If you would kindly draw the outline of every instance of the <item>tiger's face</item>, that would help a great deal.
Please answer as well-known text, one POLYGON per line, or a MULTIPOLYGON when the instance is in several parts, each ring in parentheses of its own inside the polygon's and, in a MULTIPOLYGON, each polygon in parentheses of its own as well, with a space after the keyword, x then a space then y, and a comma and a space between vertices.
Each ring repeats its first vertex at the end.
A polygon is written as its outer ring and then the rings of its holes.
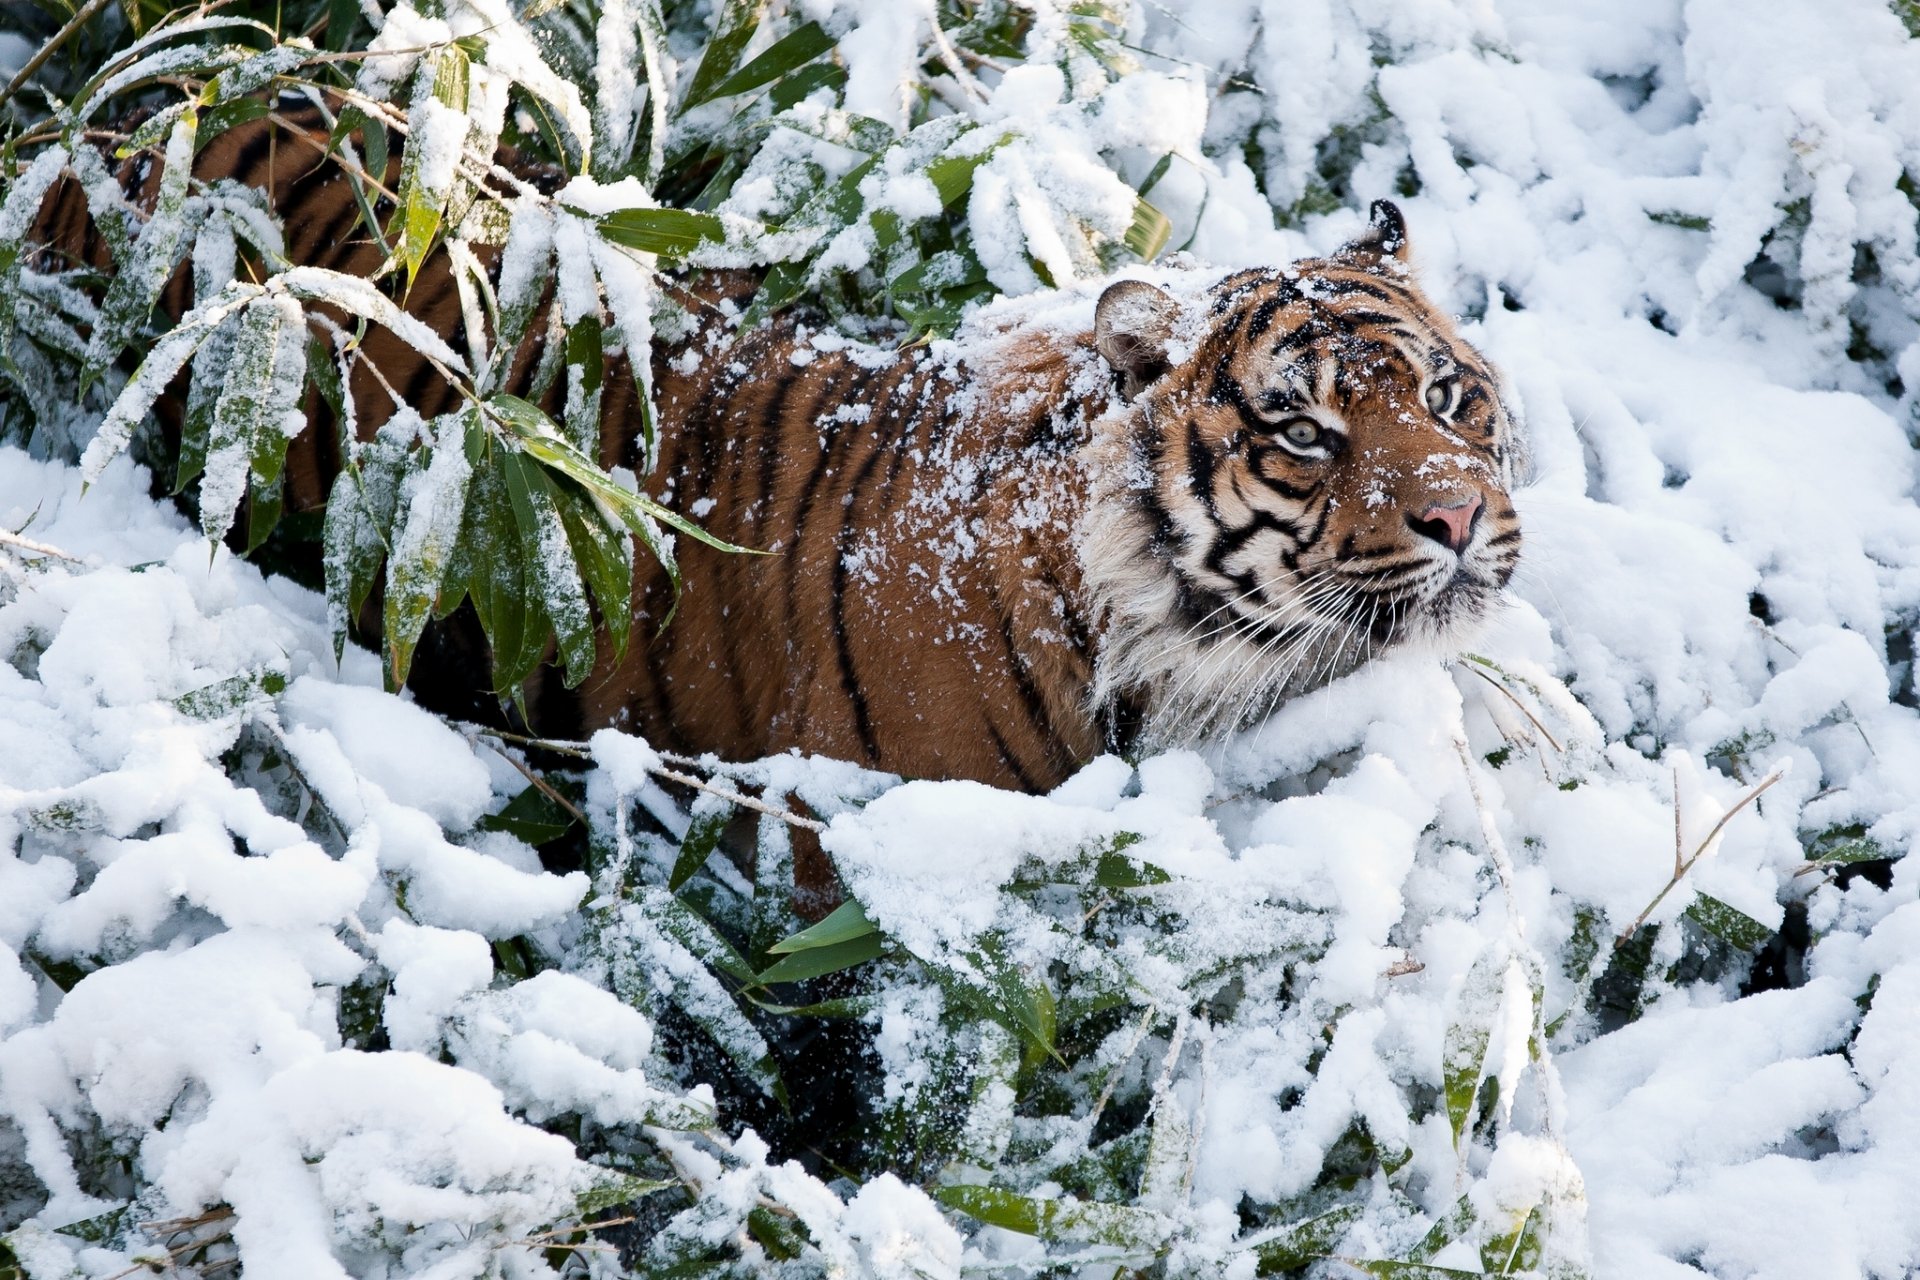
POLYGON ((1514 430, 1490 368, 1417 289, 1406 267, 1406 234, 1397 208, 1379 201, 1368 235, 1330 258, 1234 275, 1214 287, 1184 360, 1168 358, 1183 312, 1172 297, 1141 281, 1116 284, 1101 298, 1095 344, 1124 380, 1128 458, 1125 491, 1109 495, 1128 515, 1107 518, 1147 541, 1130 580, 1120 581, 1089 557, 1089 577, 1106 592, 1114 654, 1101 678, 1109 695, 1129 686, 1148 690, 1150 725, 1163 740, 1190 740, 1244 721, 1278 700, 1348 672, 1372 655, 1411 643, 1458 649, 1489 614, 1515 567, 1522 538, 1511 497, 1514 430), (1161 581, 1149 584, 1141 565, 1151 564, 1161 581))

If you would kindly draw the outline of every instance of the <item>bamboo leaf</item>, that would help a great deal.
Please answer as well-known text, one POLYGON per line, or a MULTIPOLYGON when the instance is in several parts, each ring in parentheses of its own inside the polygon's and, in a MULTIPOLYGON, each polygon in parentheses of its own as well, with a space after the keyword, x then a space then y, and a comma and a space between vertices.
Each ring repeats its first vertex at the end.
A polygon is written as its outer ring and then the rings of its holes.
POLYGON ((761 984, 802 981, 861 965, 879 957, 885 949, 885 939, 876 932, 786 955, 758 975, 756 981, 761 984))
POLYGON ((674 258, 684 257, 701 243, 724 239, 724 225, 716 215, 683 209, 661 208, 629 208, 615 211, 597 218, 599 233, 608 240, 628 248, 674 258))
POLYGON ((1143 198, 1135 201, 1131 224, 1123 236, 1123 242, 1127 248, 1143 261, 1152 261, 1165 247, 1172 233, 1171 223, 1161 211, 1143 198))
POLYGON ((940 1203, 985 1223, 1052 1242, 1102 1245, 1127 1250, 1154 1250, 1171 1235, 1175 1224, 1166 1215, 1133 1206, 1063 1197, 1032 1198, 990 1186, 960 1185, 937 1188, 933 1195, 940 1203))
POLYGON ((776 954, 788 954, 837 945, 878 933, 878 928, 867 915, 863 907, 856 900, 850 899, 816 924, 773 944, 767 951, 776 954))
POLYGON ((815 22, 807 22, 775 43, 713 89, 702 101, 724 98, 754 90, 812 61, 833 48, 836 42, 815 22))
POLYGON ((764 0, 727 0, 715 21, 712 38, 707 42, 695 71, 687 87, 682 106, 683 111, 710 99, 713 90, 733 71, 764 16, 764 0))
POLYGON ((1454 1143, 1457 1149, 1469 1123, 1483 1073, 1493 1024, 1499 1013, 1508 958, 1505 946, 1490 943, 1475 960, 1463 981, 1443 1043, 1443 1091, 1454 1143))
POLYGON ((1257 1260, 1257 1274, 1266 1275, 1295 1270, 1328 1256, 1351 1224, 1362 1216, 1359 1205, 1345 1205, 1265 1235, 1249 1244, 1257 1260))

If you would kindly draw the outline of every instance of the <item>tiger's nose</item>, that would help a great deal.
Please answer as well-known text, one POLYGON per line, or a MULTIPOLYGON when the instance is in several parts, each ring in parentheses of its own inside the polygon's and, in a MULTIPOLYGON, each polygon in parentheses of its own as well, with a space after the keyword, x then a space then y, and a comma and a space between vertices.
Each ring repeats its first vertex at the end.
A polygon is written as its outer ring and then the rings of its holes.
POLYGON ((1419 516, 1407 515, 1407 523, 1418 534, 1432 539, 1457 554, 1463 554, 1470 541, 1483 504, 1480 496, 1473 495, 1457 503, 1431 506, 1419 516))

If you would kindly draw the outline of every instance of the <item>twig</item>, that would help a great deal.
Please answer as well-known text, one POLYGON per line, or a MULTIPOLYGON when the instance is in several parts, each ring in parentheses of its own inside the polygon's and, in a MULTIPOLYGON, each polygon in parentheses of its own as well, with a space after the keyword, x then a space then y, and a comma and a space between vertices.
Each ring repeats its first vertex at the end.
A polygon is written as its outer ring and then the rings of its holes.
POLYGON ((544 795, 567 811, 573 818, 584 826, 590 825, 584 813, 550 784, 499 745, 489 742, 488 746, 515 768, 536 788, 544 795))
POLYGON ((1757 800, 1759 796, 1785 776, 1788 766, 1783 762, 1722 815, 1691 855, 1683 861, 1678 860, 1679 793, 1676 779, 1675 803, 1676 813, 1676 870, 1670 881, 1616 938, 1614 944, 1615 949, 1623 947, 1691 868, 1697 864, 1731 819, 1744 808, 1757 800))
MULTIPOLYGON (((735 789, 674 769, 656 766, 646 770, 657 777, 707 792, 736 805, 776 818, 790 825, 818 833, 827 830, 827 824, 795 814, 781 807, 743 793, 735 789)), ((524 746, 550 751, 583 759, 593 759, 586 743, 542 738, 501 730, 472 726, 473 733, 524 746)), ((672 753, 655 751, 656 755, 664 761, 689 767, 704 767, 698 759, 672 753)), ((534 775, 509 754, 500 752, 531 779, 534 775)), ((585 820, 573 806, 556 796, 575 816, 585 820)))
POLYGON ((30 539, 0 528, 0 545, 11 547, 34 556, 51 557, 74 563, 80 563, 79 558, 56 547, 30 539))
POLYGON ((780 807, 731 789, 676 770, 655 767, 647 770, 658 777, 696 788, 741 806, 778 819, 792 826, 820 833, 827 831, 827 824, 797 815, 780 807))
POLYGON ((111 0, 89 0, 68 22, 35 53, 4 88, 0 90, 0 107, 4 107, 66 41, 109 4, 111 0))
POLYGON ((1496 679, 1477 663, 1470 659, 1463 664, 1469 669, 1500 691, 1522 712, 1535 728, 1557 752, 1564 754, 1564 749, 1542 722, 1512 691, 1502 680, 1496 679))

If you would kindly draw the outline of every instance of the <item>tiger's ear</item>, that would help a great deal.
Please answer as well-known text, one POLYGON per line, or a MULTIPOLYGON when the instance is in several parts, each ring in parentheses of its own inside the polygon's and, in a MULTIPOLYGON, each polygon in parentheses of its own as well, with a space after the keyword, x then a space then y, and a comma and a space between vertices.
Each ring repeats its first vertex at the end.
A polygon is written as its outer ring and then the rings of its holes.
POLYGON ((1105 290, 1097 303, 1095 322, 1095 349, 1123 377, 1123 398, 1130 400, 1169 370, 1168 346, 1180 305, 1167 292, 1139 280, 1117 282, 1105 290))
POLYGON ((1410 251, 1405 219, 1396 204, 1386 200, 1375 200, 1369 208, 1369 227, 1357 238, 1341 249, 1336 256, 1343 258, 1376 259, 1391 258, 1403 264, 1409 261, 1410 251))

